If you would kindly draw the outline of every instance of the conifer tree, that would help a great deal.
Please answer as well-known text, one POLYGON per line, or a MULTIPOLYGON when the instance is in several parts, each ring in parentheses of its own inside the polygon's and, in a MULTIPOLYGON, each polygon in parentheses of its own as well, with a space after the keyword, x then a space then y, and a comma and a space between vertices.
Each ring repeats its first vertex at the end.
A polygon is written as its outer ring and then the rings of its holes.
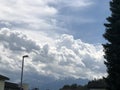
POLYGON ((104 24, 106 28, 106 31, 104 35, 103 34, 104 38, 109 42, 103 45, 105 54, 104 57, 106 60, 105 59, 105 64, 107 68, 108 75, 106 79, 105 80, 107 84, 107 90, 120 90, 120 0, 114 0, 110 1, 110 3, 111 17, 110 15, 107 19, 108 22, 104 24))

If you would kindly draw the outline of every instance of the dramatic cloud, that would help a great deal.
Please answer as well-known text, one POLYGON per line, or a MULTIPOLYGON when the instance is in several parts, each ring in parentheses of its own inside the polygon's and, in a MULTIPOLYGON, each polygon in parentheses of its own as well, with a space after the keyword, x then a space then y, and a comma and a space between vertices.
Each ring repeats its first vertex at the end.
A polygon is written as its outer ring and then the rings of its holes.
POLYGON ((56 79, 61 79, 69 77, 72 78, 86 78, 88 79, 99 78, 105 75, 106 74, 105 67, 103 63, 104 60, 103 57, 102 47, 99 45, 96 46, 94 45, 82 42, 80 39, 76 40, 74 39, 72 35, 63 34, 63 35, 55 39, 54 43, 56 44, 54 46, 49 43, 45 44, 42 46, 37 45, 36 42, 31 40, 27 37, 21 33, 16 32, 4 29, 3 29, 1 30, 0 31, 0 42, 3 42, 0 44, 1 56, 0 54, 1 62, 1 68, 0 70, 4 72, 4 69, 6 72, 6 70, 10 72, 11 70, 17 73, 20 69, 18 63, 22 62, 21 61, 21 56, 25 53, 29 54, 30 56, 29 60, 26 60, 25 69, 27 73, 32 74, 32 72, 37 74, 38 75, 42 75, 48 77, 46 76, 52 77, 56 79), (7 68, 6 66, 7 64, 7 68))
POLYGON ((24 51, 31 52, 33 50, 39 50, 40 49, 38 45, 36 45, 36 43, 30 40, 24 35, 21 34, 23 33, 12 32, 8 29, 4 28, 1 30, 0 31, 0 43, 1 41, 5 48, 8 48, 13 51, 24 51))
POLYGON ((59 18, 59 13, 61 13, 61 10, 64 6, 67 7, 72 7, 70 8, 78 7, 83 8, 89 6, 92 2, 89 0, 78 0, 72 1, 74 0, 69 1, 69 0, 64 1, 60 0, 30 0, 32 1, 24 0, 19 1, 13 0, 9 1, 9 2, 6 0, 0 0, 3 3, 0 3, 0 5, 2 8, 0 10, 0 26, 6 26, 10 28, 21 29, 26 30, 24 29, 31 30, 39 30, 44 32, 48 32, 50 31, 54 32, 61 31, 64 29, 60 27, 58 23, 60 21, 56 20, 59 18), (63 7, 61 7, 62 5, 63 7))
POLYGON ((0 21, 5 23, 5 24, 7 23, 11 25, 10 27, 15 28, 28 29, 32 30, 30 29, 39 30, 45 30, 49 28, 50 29, 52 29, 57 26, 55 26, 51 24, 50 25, 50 20, 56 15, 57 11, 56 8, 52 7, 53 6, 48 6, 48 1, 44 2, 43 0, 30 0, 32 1, 24 0, 18 1, 14 0, 10 1, 9 2, 5 0, 1 0, 2 3, 0 5, 2 8, 0 10, 0 21), (50 17, 51 19, 49 19, 50 17))
MULTIPOLYGON (((103 56, 103 52, 101 44, 96 43, 102 43, 96 40, 101 40, 98 35, 102 36, 98 23, 99 21, 103 23, 103 18, 99 18, 95 19, 100 14, 98 13, 104 14, 101 12, 105 10, 101 8, 101 6, 98 1, 88 0, 19 0, 21 1, 13 0, 1 0, 0 6, 3 8, 0 8, 0 65, 0 70, 1 74, 4 74, 10 77, 12 81, 19 82, 20 75, 21 69, 21 61, 23 55, 28 54, 30 58, 25 58, 24 78, 24 82, 34 82, 38 81, 42 85, 47 82, 51 82, 55 80, 59 80, 67 78, 73 78, 77 79, 79 78, 88 79, 99 78, 106 75, 106 69, 103 63, 104 59, 103 56), (84 43, 90 41, 89 38, 95 44, 84 43), (100 12, 96 12, 96 8, 99 9, 100 12), (94 12, 92 12, 95 11, 95 15, 94 12)), ((102 4, 102 8, 103 8, 107 5, 102 4)))

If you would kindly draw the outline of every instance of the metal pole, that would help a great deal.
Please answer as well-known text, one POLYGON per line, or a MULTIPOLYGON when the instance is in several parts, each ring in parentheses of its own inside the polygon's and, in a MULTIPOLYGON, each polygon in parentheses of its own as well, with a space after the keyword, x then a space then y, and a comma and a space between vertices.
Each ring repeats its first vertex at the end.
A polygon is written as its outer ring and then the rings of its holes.
POLYGON ((21 81, 20 86, 20 90, 22 90, 22 86, 23 78, 23 74, 24 62, 24 56, 22 59, 22 64, 21 77, 21 81))
POLYGON ((28 55, 24 55, 22 58, 22 65, 21 76, 20 89, 21 90, 23 89, 23 75, 24 63, 24 58, 27 57, 28 57, 28 55))

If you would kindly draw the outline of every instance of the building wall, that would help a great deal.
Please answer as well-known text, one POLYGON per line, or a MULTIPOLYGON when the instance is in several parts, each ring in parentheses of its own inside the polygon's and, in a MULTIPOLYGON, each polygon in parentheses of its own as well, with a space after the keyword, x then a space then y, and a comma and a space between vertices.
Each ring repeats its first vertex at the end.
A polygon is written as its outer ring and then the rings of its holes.
POLYGON ((0 90, 4 90, 5 82, 2 80, 0 80, 0 90))
POLYGON ((29 90, 29 88, 28 84, 23 83, 25 84, 23 84, 23 89, 25 90, 29 90))

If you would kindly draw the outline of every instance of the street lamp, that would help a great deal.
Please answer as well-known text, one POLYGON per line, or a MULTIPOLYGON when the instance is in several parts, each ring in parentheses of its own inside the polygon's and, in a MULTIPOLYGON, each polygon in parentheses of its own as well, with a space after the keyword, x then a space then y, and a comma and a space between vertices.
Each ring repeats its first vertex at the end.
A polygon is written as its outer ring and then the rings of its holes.
POLYGON ((22 66, 21 70, 22 68, 21 73, 21 79, 20 86, 20 90, 22 90, 23 85, 22 81, 23 83, 23 74, 24 62, 24 58, 28 57, 28 55, 24 55, 22 58, 22 66))

